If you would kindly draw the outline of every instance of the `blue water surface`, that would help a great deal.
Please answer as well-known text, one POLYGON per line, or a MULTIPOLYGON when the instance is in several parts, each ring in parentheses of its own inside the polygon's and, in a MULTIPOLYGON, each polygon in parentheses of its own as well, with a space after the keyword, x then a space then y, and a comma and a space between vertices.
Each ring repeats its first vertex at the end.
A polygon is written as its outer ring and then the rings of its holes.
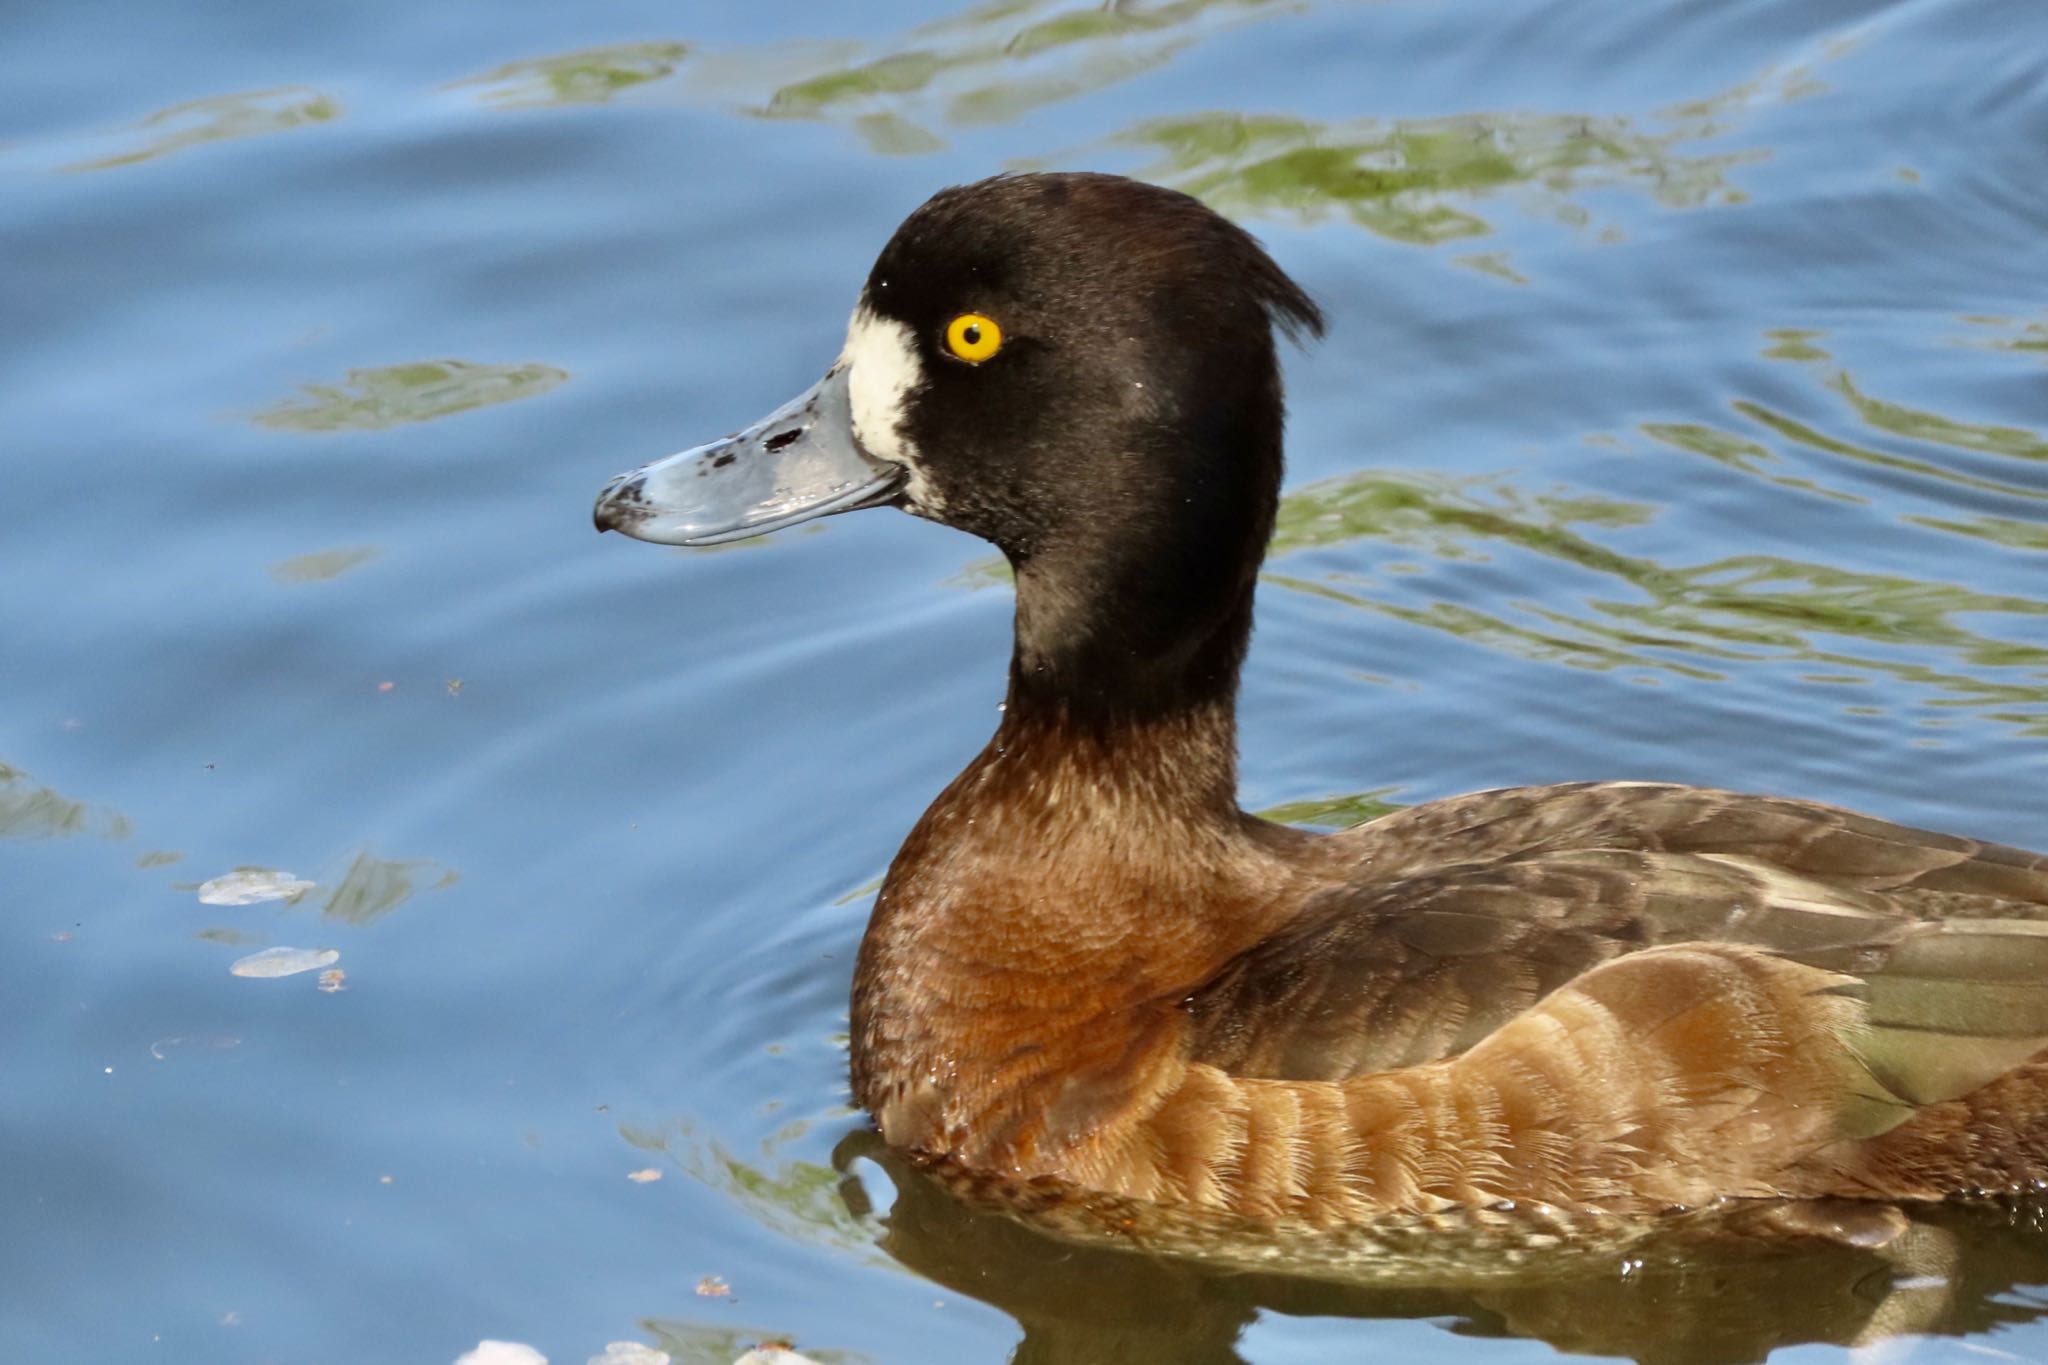
POLYGON ((2018 0, 1443 0, 1074 0, 729 6, 361 0, 326 7, 13 0, 0 59, 0 728, 0 1358, 22 1361, 449 1362, 488 1336, 579 1362, 625 1340, 705 1363, 781 1338, 826 1361, 1549 1360, 1557 1351, 1658 1360, 1839 1359, 1860 1339, 1914 1359, 2048 1358, 2048 1327, 2033 1321, 2048 1245, 2027 1225, 1954 1233, 1945 1269, 1887 1299, 1862 1272, 1715 1309, 1710 1281, 1633 1290, 1627 1268, 1556 1299, 1332 1296, 990 1240, 846 1152, 845 991, 870 892, 905 829, 994 726, 1011 599, 986 546, 892 512, 863 513, 722 551, 665 551, 591 533, 589 503, 611 473, 742 425, 813 380, 836 353, 858 281, 896 221, 934 189, 1008 168, 1099 167, 1182 186, 1249 225, 1331 313, 1330 339, 1291 359, 1290 480, 1245 688, 1245 804, 1320 825, 1474 787, 1604 777, 1672 779, 1829 800, 1927 826, 2048 846, 2048 9, 2018 0), (236 976, 230 965, 272 946, 338 951, 326 975, 236 976))

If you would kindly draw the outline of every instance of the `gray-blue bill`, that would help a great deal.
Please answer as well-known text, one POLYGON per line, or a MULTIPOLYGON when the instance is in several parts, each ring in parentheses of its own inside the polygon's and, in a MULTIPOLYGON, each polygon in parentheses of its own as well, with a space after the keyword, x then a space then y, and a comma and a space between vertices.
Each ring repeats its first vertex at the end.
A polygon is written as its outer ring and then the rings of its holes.
POLYGON ((594 512, 595 526, 654 543, 701 546, 748 538, 819 517, 892 500, 903 482, 906 470, 870 455, 854 436, 848 392, 848 365, 836 364, 818 384, 738 434, 667 457, 615 478, 598 498, 594 512))

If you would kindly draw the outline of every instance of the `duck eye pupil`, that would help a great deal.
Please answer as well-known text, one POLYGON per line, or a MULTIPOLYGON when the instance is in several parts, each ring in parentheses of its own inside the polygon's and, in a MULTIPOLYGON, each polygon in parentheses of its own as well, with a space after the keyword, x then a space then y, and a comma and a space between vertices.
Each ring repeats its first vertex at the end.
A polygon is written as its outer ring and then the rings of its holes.
POLYGON ((969 324, 963 331, 963 340, 970 346, 979 344, 981 340, 981 330, 978 324, 969 324))

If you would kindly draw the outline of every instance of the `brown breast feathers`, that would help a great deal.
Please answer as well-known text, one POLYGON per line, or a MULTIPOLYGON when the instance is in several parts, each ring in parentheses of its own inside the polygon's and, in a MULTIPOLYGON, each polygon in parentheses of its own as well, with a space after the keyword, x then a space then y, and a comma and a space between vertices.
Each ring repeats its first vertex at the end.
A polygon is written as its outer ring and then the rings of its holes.
POLYGON ((1158 759, 1118 752, 1122 777, 1091 771, 1084 745, 1011 752, 978 762, 944 795, 897 858, 864 949, 856 991, 855 1086, 892 1143, 1009 1176, 1048 1176, 1138 1199, 1327 1225, 1401 1212, 1521 1200, 1631 1214, 1749 1195, 1921 1198, 2021 1185, 2048 1173, 2048 953, 2048 859, 1806 804, 1642 783, 1493 791, 1420 807, 1326 838, 1160 804, 1158 759))

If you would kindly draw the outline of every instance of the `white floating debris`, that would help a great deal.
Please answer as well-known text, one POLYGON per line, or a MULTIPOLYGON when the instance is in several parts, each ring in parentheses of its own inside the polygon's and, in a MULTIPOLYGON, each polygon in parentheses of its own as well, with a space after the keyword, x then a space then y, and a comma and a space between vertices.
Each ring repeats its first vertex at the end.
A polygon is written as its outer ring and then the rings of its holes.
POLYGON ((603 1355, 588 1357, 587 1365, 670 1365, 671 1355, 638 1342, 613 1342, 606 1345, 603 1355))
POLYGON ((243 957, 231 964, 230 971, 237 976, 257 978, 283 977, 329 967, 340 959, 339 951, 331 949, 310 949, 274 946, 243 957))
POLYGON ((530 1346, 522 1343, 485 1339, 480 1341, 475 1349, 457 1358, 453 1365, 547 1365, 546 1357, 530 1346))
POLYGON ((258 867, 242 867, 203 883, 198 889, 198 899, 205 904, 228 906, 242 906, 277 900, 294 899, 314 887, 314 882, 294 877, 290 872, 258 867))
POLYGON ((817 1361, 785 1347, 771 1344, 749 1350, 735 1361, 733 1365, 821 1365, 817 1361))
POLYGON ((224 1036, 199 1037, 173 1036, 157 1040, 150 1045, 150 1053, 153 1058, 160 1061, 166 1060, 172 1048, 187 1045, 202 1047, 211 1050, 223 1050, 233 1048, 239 1045, 241 1039, 224 1036))
POLYGON ((656 1168, 642 1168, 628 1173, 626 1178, 636 1183, 649 1183, 661 1180, 664 1172, 656 1168))

